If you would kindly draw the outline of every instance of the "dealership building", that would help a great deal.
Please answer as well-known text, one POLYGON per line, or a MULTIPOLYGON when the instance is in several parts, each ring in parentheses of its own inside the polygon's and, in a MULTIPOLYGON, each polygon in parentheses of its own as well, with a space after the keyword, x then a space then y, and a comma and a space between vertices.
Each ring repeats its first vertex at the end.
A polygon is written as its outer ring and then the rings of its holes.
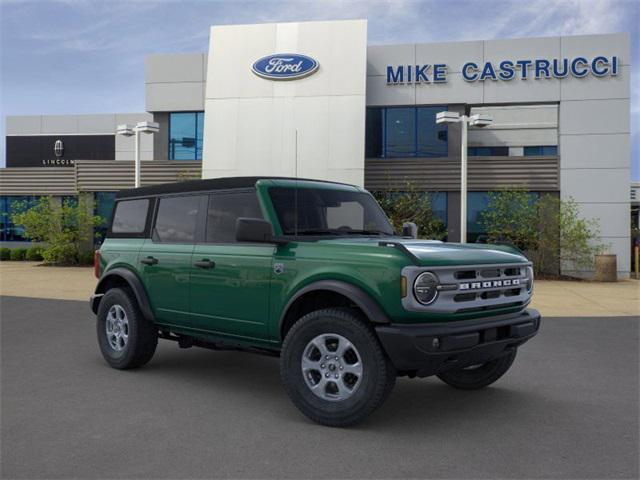
MULTIPOLYGON (((153 120, 161 125, 158 134, 141 135, 142 185, 192 178, 266 175, 317 178, 362 185, 372 191, 417 189, 431 192, 435 212, 446 223, 449 241, 460 240, 460 193, 461 125, 435 123, 438 111, 491 115, 492 124, 483 128, 470 127, 468 137, 468 241, 475 241, 483 232, 480 219, 491 191, 506 187, 522 187, 536 195, 548 193, 576 200, 582 215, 599 221, 602 242, 617 256, 619 276, 630 275, 630 50, 628 34, 619 34, 392 45, 367 45, 366 20, 212 26, 208 53, 150 55, 145 62, 146 111, 139 114, 12 116, 6 118, 6 169, 0 169, 1 211, 7 213, 15 202, 44 195, 59 197, 92 195, 98 212, 108 217, 116 190, 133 186, 134 139, 114 134, 118 124, 153 120)), ((4 214, 0 242, 22 242, 20 229, 4 214)))

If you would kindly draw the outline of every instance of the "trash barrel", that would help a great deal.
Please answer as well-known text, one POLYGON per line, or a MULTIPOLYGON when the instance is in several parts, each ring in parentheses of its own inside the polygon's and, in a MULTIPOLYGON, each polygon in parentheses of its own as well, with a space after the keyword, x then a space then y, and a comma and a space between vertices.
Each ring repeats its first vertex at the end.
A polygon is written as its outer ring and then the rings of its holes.
POLYGON ((617 259, 615 254, 602 254, 595 256, 595 280, 602 282, 613 282, 617 281, 617 259))

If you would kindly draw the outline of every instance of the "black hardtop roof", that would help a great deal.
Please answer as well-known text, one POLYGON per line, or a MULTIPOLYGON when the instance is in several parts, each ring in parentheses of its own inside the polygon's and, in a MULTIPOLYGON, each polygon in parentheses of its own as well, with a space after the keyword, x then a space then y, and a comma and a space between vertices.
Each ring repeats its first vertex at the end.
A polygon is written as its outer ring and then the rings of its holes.
POLYGON ((260 180, 294 180, 334 184, 339 185, 350 185, 344 183, 313 179, 288 177, 253 176, 251 177, 230 177, 189 181, 161 184, 117 191, 116 198, 118 199, 182 193, 242 188, 252 188, 260 180))

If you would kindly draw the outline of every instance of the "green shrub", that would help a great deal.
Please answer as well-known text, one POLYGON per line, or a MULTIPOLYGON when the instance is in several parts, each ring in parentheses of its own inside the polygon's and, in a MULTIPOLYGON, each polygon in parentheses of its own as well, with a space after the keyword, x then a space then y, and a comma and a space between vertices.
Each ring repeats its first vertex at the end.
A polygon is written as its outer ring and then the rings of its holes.
POLYGON ((89 200, 85 196, 81 196, 76 200, 64 200, 62 204, 50 197, 42 197, 34 207, 26 204, 19 204, 15 206, 11 218, 13 224, 24 226, 24 236, 34 241, 47 242, 42 251, 42 256, 45 263, 61 265, 78 265, 81 261, 81 256, 87 243, 91 244, 94 236, 93 229, 103 224, 103 219, 93 214, 93 200, 89 200))
POLYGON ((25 248, 15 248, 11 250, 10 255, 10 260, 15 261, 20 261, 25 260, 26 253, 27 249, 25 248))
POLYGON ((43 260, 42 251, 42 247, 38 246, 33 246, 28 248, 26 254, 25 259, 28 261, 41 261, 43 260))
POLYGON ((5 261, 10 260, 11 251, 12 250, 6 247, 2 247, 1 249, 0 247, 0 261, 5 261))
POLYGON ((488 242, 492 243, 504 241, 514 244, 525 251, 533 263, 536 274, 558 274, 561 266, 570 270, 592 267, 595 255, 603 250, 604 246, 599 243, 599 231, 598 222, 593 219, 585 219, 580 216, 577 204, 571 199, 561 199, 553 195, 545 194, 538 197, 522 189, 511 189, 489 193, 489 206, 482 214, 481 222, 487 232, 488 242))
POLYGON ((79 255, 79 264, 82 265, 93 265, 94 259, 94 252, 88 251, 90 252, 84 252, 79 255))

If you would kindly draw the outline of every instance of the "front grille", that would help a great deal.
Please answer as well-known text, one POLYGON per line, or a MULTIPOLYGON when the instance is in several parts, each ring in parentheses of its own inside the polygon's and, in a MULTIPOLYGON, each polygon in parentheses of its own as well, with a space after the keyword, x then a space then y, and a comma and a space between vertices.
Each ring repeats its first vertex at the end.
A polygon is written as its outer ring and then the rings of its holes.
POLYGON ((530 264, 509 264, 505 265, 486 265, 475 267, 467 266, 445 267, 404 267, 403 272, 411 286, 419 274, 425 271, 431 271, 438 276, 440 287, 436 300, 428 306, 421 305, 410 294, 403 299, 403 304, 408 310, 419 311, 429 311, 447 313, 458 313, 489 310, 519 306, 523 306, 529 303, 531 295, 527 290, 527 268, 530 264))

